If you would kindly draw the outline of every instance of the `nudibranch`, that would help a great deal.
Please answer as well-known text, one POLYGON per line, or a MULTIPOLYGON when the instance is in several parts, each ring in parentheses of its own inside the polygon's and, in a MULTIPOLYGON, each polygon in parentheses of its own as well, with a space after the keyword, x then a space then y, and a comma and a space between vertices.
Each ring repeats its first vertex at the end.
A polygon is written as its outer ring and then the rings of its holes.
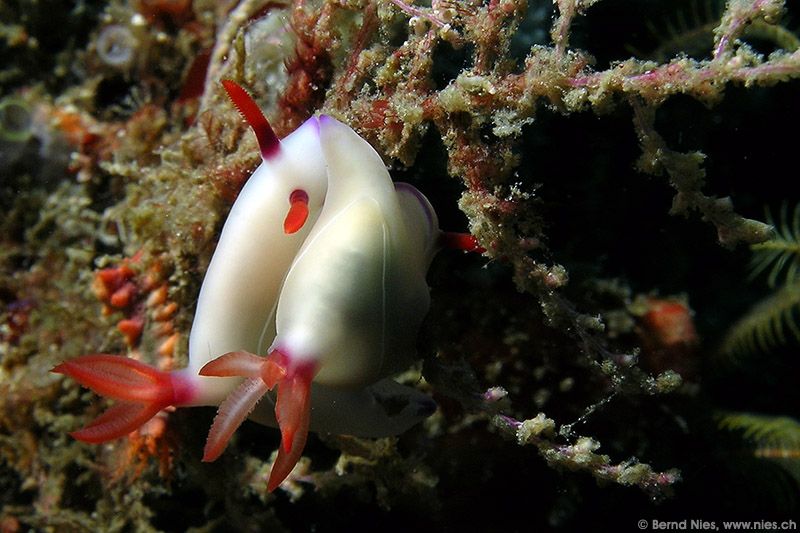
POLYGON ((118 403, 72 436, 96 444, 128 435, 168 406, 220 405, 204 453, 204 460, 214 460, 223 450, 234 431, 245 418, 280 427, 283 440, 267 486, 272 491, 289 473, 301 454, 309 430, 372 437, 399 434, 432 413, 436 405, 423 393, 395 382, 387 376, 405 368, 413 357, 417 331, 430 303, 425 273, 440 243, 452 241, 441 234, 436 215, 426 198, 410 185, 393 183, 379 155, 349 127, 327 116, 313 117, 280 142, 258 108, 243 89, 227 80, 224 87, 256 134, 264 160, 245 185, 229 213, 202 285, 189 338, 189 367, 166 373, 129 358, 105 354, 85 355, 61 364, 54 369, 118 403), (260 398, 277 385, 277 394, 253 410, 260 398))

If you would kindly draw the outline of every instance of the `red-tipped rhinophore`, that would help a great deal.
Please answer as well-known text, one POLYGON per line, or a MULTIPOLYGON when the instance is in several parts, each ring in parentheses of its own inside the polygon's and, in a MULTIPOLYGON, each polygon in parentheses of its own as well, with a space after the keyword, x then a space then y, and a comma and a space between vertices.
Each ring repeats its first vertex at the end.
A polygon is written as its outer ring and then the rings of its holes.
POLYGON ((301 456, 307 439, 310 421, 310 389, 314 373, 311 365, 291 369, 288 358, 278 350, 274 350, 265 359, 246 352, 231 352, 205 365, 200 371, 201 376, 226 376, 239 375, 248 378, 221 404, 211 428, 204 452, 203 461, 213 461, 221 454, 230 438, 238 427, 250 413, 262 396, 277 385, 278 391, 275 412, 282 435, 282 442, 268 481, 268 491, 273 491, 289 474, 301 456))
POLYGON ((455 249, 470 252, 479 253, 483 253, 487 250, 479 244, 476 238, 472 235, 467 233, 449 232, 442 232, 439 241, 441 246, 445 248, 455 249))
POLYGON ((83 429, 73 432, 70 435, 79 440, 92 443, 101 443, 122 437, 137 429, 163 409, 171 405, 180 405, 188 400, 189 390, 177 390, 171 375, 124 356, 98 354, 79 357, 56 366, 52 371, 72 377, 82 385, 103 396, 119 401, 83 429))
POLYGON ((280 146, 280 142, 278 138, 275 134, 268 121, 257 104, 247 92, 242 87, 232 80, 226 79, 221 82, 230 99, 253 130, 257 138, 260 150, 263 158, 268 159, 276 154, 279 150, 280 146))
POLYGON ((284 232, 287 234, 293 234, 302 228, 306 221, 309 213, 308 204, 309 198, 307 192, 301 189, 295 189, 290 195, 289 199, 290 207, 284 222, 284 232))

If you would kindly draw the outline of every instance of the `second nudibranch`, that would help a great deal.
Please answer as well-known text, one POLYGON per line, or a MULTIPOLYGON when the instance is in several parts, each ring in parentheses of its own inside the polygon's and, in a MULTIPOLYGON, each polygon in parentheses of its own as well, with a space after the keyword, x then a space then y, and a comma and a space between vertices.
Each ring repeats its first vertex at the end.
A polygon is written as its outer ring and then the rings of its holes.
POLYGON ((275 412, 283 440, 267 486, 272 491, 289 473, 303 452, 311 418, 312 382, 328 389, 360 389, 406 367, 414 355, 417 332, 431 302, 425 276, 440 236, 437 218, 426 198, 410 185, 393 183, 381 159, 371 146, 350 128, 327 116, 319 117, 320 143, 327 167, 328 187, 324 205, 317 221, 287 272, 277 305, 276 335, 265 358, 243 351, 227 354, 205 365, 200 374, 220 376, 240 375, 248 378, 222 403, 209 435, 203 460, 213 460, 222 452, 231 435, 265 393, 277 386, 275 412))

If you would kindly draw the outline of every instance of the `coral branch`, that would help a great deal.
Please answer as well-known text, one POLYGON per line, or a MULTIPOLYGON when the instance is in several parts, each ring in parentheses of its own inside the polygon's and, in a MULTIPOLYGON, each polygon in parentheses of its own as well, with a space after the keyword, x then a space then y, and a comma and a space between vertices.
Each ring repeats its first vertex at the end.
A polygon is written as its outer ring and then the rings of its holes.
POLYGON ((715 30, 715 43, 713 58, 717 60, 730 53, 737 38, 742 35, 747 25, 758 19, 762 19, 768 23, 774 23, 779 19, 783 9, 783 0, 730 0, 720 24, 715 30))
POLYGON ((521 421, 500 414, 492 418, 492 424, 506 434, 513 437, 521 445, 533 445, 551 466, 576 471, 586 471, 599 481, 608 481, 628 486, 636 486, 655 498, 662 498, 671 494, 672 486, 681 479, 680 472, 675 469, 662 472, 655 471, 650 465, 631 460, 613 465, 609 456, 595 453, 600 446, 600 442, 588 437, 577 437, 572 444, 560 444, 554 441, 555 435, 555 422, 540 412, 535 418, 521 421))
POLYGON ((716 227, 720 244, 727 247, 732 247, 741 242, 749 244, 754 244, 766 241, 771 235, 771 226, 762 222, 742 217, 734 212, 731 198, 712 198, 701 193, 705 182, 705 171, 702 167, 704 156, 700 152, 680 153, 670 150, 662 139, 654 130, 655 109, 633 101, 634 117, 634 124, 640 139, 643 153, 637 166, 644 171, 657 174, 666 173, 677 192, 670 213, 688 215, 691 210, 697 210, 716 227))
POLYGON ((563 58, 568 46, 571 25, 575 16, 583 13, 583 11, 600 0, 554 0, 558 8, 559 14, 553 24, 551 32, 551 37, 555 46, 555 55, 558 60, 563 58))

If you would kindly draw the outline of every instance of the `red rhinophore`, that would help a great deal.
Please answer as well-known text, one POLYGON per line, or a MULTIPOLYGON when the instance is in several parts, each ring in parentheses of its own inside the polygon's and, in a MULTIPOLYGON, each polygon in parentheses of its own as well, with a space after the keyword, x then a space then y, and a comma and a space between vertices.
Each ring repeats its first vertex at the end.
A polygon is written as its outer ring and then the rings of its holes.
POLYGON ((253 409, 262 396, 277 385, 278 391, 275 412, 282 435, 282 442, 268 481, 268 490, 272 491, 287 477, 301 456, 306 442, 310 421, 310 397, 311 383, 316 367, 311 363, 292 368, 288 356, 274 349, 265 359, 246 352, 231 352, 205 365, 200 371, 200 375, 219 376, 243 376, 247 378, 220 406, 211 428, 204 452, 203 461, 213 461, 223 452, 231 436, 253 409))
POLYGON ((291 193, 289 199, 290 207, 284 222, 284 232, 287 234, 292 234, 300 230, 306 222, 309 213, 308 204, 309 198, 307 192, 301 189, 297 189, 291 193))
POLYGON ((264 159, 268 159, 279 152, 280 142, 266 118, 257 104, 245 90, 232 80, 226 79, 221 81, 223 86, 232 102, 251 127, 256 135, 261 153, 264 159))
POLYGON ((439 239, 440 245, 446 248, 455 249, 469 252, 482 253, 486 252, 486 249, 480 245, 475 237, 471 234, 454 232, 442 232, 439 239))
POLYGON ((71 433, 73 437, 79 440, 92 443, 99 443, 120 438, 136 430, 169 405, 181 405, 189 402, 193 394, 191 390, 168 373, 161 371, 128 357, 102 354, 82 356, 56 366, 52 372, 68 375, 84 386, 103 396, 119 401, 81 430, 71 433))

